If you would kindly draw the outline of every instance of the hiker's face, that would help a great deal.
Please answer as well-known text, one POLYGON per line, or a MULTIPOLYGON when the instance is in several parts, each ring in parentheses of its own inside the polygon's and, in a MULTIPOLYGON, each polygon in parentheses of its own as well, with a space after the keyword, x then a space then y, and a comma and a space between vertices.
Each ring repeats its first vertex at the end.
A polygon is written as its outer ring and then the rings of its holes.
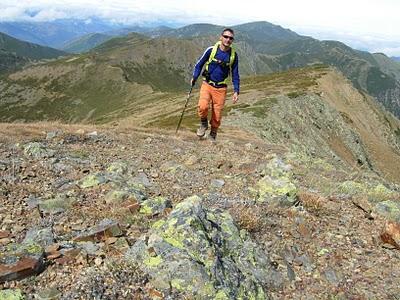
POLYGON ((234 35, 229 31, 226 31, 222 33, 221 38, 221 42, 222 42, 224 46, 231 46, 232 43, 234 39, 234 35))

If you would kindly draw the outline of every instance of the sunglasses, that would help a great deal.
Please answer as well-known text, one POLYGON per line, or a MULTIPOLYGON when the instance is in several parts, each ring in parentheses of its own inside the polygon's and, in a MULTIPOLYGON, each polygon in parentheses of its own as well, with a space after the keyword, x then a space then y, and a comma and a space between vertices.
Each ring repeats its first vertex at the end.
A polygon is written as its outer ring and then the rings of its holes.
POLYGON ((226 35, 222 35, 223 38, 228 39, 233 41, 234 39, 234 37, 226 35))

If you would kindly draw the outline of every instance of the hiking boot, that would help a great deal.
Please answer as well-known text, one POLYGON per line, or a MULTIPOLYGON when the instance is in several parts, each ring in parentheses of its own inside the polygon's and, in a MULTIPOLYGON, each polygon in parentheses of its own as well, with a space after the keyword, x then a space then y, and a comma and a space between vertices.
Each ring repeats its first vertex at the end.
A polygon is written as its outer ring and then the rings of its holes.
POLYGON ((209 137, 210 141, 214 143, 216 142, 216 140, 217 132, 215 131, 211 131, 208 137, 209 137))
POLYGON ((196 133, 198 137, 203 137, 205 135, 206 131, 208 128, 208 124, 207 119, 202 119, 201 122, 200 127, 198 128, 196 133))

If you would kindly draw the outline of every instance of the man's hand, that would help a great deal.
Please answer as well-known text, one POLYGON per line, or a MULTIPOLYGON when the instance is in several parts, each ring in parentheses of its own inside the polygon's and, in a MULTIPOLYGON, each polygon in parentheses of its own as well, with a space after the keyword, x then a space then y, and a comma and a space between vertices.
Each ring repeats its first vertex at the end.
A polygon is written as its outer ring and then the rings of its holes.
POLYGON ((237 92, 234 92, 232 99, 233 103, 234 104, 238 102, 238 100, 239 96, 237 92))

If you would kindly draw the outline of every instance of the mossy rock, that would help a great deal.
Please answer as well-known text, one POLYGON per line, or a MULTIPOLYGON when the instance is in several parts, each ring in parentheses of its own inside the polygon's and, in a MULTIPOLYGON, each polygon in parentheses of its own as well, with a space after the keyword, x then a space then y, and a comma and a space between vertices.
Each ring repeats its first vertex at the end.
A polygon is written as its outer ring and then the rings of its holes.
POLYGON ((3 290, 0 290, 0 300, 22 300, 26 299, 22 293, 23 292, 19 289, 7 289, 3 290))
POLYGON ((393 191, 380 183, 373 183, 375 184, 367 183, 363 183, 352 181, 344 181, 339 187, 339 191, 346 194, 350 196, 360 196, 364 195, 367 196, 368 200, 375 203, 387 200, 397 194, 395 191, 393 191))
POLYGON ((68 197, 65 195, 57 195, 55 198, 42 201, 39 204, 39 209, 44 212, 52 214, 55 214, 63 212, 71 208, 77 201, 78 200, 74 197, 68 197))
POLYGON ((141 270, 149 275, 152 285, 167 295, 172 291, 192 296, 196 299, 268 299, 266 287, 282 285, 281 275, 274 270, 265 252, 258 247, 244 230, 239 230, 229 213, 218 210, 205 209, 201 204, 201 199, 196 196, 192 196, 179 203, 166 219, 158 220, 147 235, 139 239, 126 255, 127 259, 137 262, 141 270))
POLYGON ((41 257, 44 253, 44 248, 39 244, 33 241, 29 241, 20 244, 14 243, 7 246, 7 251, 1 255, 0 254, 0 259, 13 256, 14 257, 24 257, 28 256, 37 257, 41 257))
POLYGON ((262 172, 264 177, 258 181, 253 191, 256 195, 258 202, 267 202, 273 205, 280 206, 292 206, 297 200, 298 189, 293 182, 293 174, 291 165, 285 164, 280 158, 275 158, 270 161, 262 172))
POLYGON ((38 158, 46 158, 53 157, 55 153, 55 151, 47 148, 46 146, 41 143, 37 142, 31 142, 33 143, 29 143, 24 146, 24 154, 31 157, 38 158))
POLYGON ((154 197, 146 200, 141 203, 141 206, 139 212, 146 215, 154 216, 160 214, 161 214, 168 208, 172 208, 172 204, 170 200, 164 197, 154 197))
POLYGON ((113 162, 107 169, 107 171, 111 173, 115 173, 123 175, 123 174, 127 174, 128 170, 128 163, 123 161, 116 161, 118 162, 113 162))
POLYGON ((97 186, 103 184, 107 182, 107 180, 102 174, 96 173, 98 174, 92 174, 87 176, 80 181, 79 186, 82 188, 88 188, 97 186))

